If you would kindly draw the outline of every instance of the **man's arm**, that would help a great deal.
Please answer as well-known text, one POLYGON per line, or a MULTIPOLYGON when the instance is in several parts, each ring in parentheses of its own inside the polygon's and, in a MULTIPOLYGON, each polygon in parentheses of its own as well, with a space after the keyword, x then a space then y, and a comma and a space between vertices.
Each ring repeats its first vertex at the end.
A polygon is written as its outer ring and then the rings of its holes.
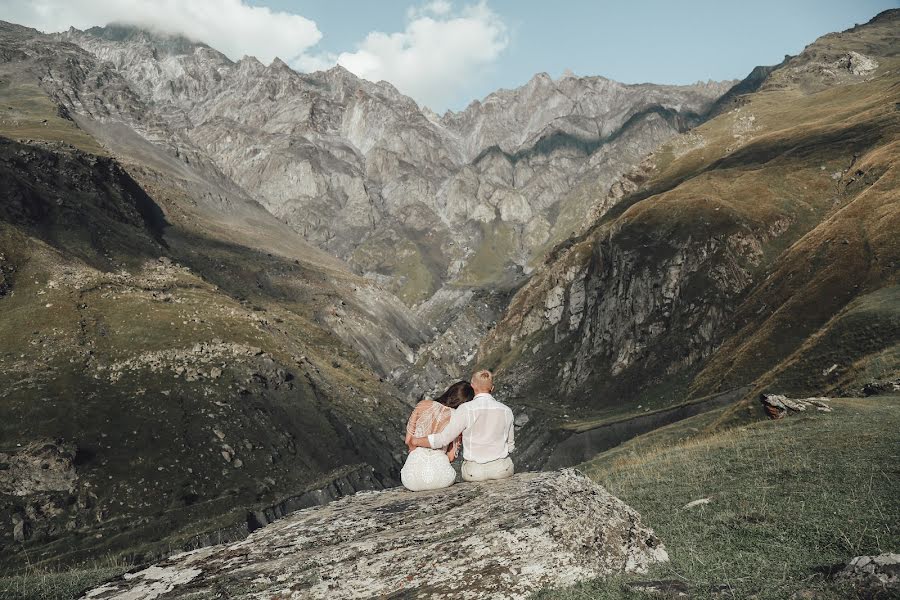
POLYGON ((413 447, 420 447, 429 448, 431 447, 427 437, 412 437, 407 443, 413 447))
POLYGON ((514 418, 510 410, 509 417, 509 421, 507 439, 507 452, 512 453, 515 448, 514 435, 515 427, 514 418))
POLYGON ((410 441, 414 446, 437 449, 447 446, 460 435, 467 425, 467 415, 463 404, 463 406, 455 410, 449 422, 441 432, 430 435, 426 437, 415 437, 410 441))

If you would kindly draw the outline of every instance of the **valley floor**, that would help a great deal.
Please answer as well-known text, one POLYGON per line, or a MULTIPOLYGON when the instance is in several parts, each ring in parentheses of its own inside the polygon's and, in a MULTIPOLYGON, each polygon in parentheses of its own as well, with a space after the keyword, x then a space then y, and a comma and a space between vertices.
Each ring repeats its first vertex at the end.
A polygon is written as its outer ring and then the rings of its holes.
POLYGON ((567 590, 546 590, 536 597, 542 600, 647 598, 625 584, 639 580, 674 580, 682 583, 693 597, 778 599, 793 598, 865 598, 852 588, 832 585, 827 572, 855 556, 897 552, 900 547, 900 396, 832 400, 833 413, 805 414, 671 443, 681 435, 690 435, 707 413, 657 431, 655 436, 641 436, 582 465, 587 474, 641 513, 667 546, 671 562, 643 576, 582 583, 567 590), (684 508, 689 502, 709 498, 709 503, 684 508))

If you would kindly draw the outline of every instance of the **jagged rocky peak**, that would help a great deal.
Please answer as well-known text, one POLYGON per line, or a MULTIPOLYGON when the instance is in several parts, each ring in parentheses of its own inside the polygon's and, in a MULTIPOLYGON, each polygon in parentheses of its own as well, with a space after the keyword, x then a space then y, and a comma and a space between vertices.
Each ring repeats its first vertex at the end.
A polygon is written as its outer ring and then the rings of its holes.
POLYGON ((578 77, 571 75, 554 80, 546 73, 538 73, 521 88, 498 90, 479 102, 473 102, 464 110, 458 113, 448 112, 441 121, 467 139, 470 158, 490 146, 495 145, 507 152, 515 152, 538 132, 561 121, 581 117, 591 120, 596 135, 608 135, 634 114, 654 104, 702 114, 709 108, 709 104, 735 83, 730 81, 684 86, 666 86, 649 84, 627 85, 602 77, 578 77))
POLYGON ((272 61, 269 66, 270 69, 286 70, 293 71, 281 58, 276 56, 272 61))
POLYGON ((35 36, 40 35, 40 32, 36 29, 13 23, 4 20, 0 20, 0 32, 8 33, 16 35, 22 35, 35 36))
MULTIPOLYGON (((119 70, 127 70, 136 68, 151 62, 166 64, 179 63, 183 57, 196 55, 221 67, 232 64, 231 60, 203 42, 192 40, 182 35, 145 29, 129 25, 112 24, 102 27, 93 27, 82 31, 72 27, 68 30, 53 36, 58 39, 71 42, 83 47, 103 60, 111 61, 119 70)), ((149 78, 153 76, 147 72, 135 73, 134 80, 138 77, 149 78)))
MULTIPOLYGON (((265 69, 248 58, 235 64, 210 50, 129 29, 106 28, 68 34, 68 38, 102 59, 109 60, 163 117, 189 123, 183 134, 207 152, 218 168, 310 241, 350 261, 361 272, 388 279, 392 288, 412 304, 426 299, 448 281, 462 279, 482 283, 504 277, 509 268, 526 269, 554 240, 555 215, 565 214, 566 194, 584 176, 613 179, 633 158, 682 126, 674 122, 665 128, 641 128, 643 117, 651 107, 662 106, 687 117, 702 114, 724 89, 624 85, 602 78, 567 77, 556 81, 543 72, 518 89, 499 91, 463 111, 438 117, 386 83, 363 81, 339 66, 319 73, 300 74, 278 59, 265 69), (454 252, 436 254, 429 251, 412 231, 462 240, 454 252), (591 155, 622 127, 632 128, 619 140, 621 161, 591 160, 591 155), (506 167, 482 158, 493 146, 512 156, 506 167), (403 240, 404 246, 393 258, 383 256, 386 238, 403 240), (471 260, 485 268, 465 269, 471 260), (159 43, 173 51, 156 52, 159 43)), ((574 220, 586 209, 584 197, 568 211, 574 220)))
POLYGON ((209 48, 209 46, 200 41, 192 40, 182 35, 150 30, 126 24, 110 24, 102 27, 93 27, 83 31, 83 32, 71 26, 65 35, 74 37, 83 34, 107 41, 114 42, 122 42, 152 46, 159 52, 171 55, 179 55, 190 54, 199 48, 209 48))

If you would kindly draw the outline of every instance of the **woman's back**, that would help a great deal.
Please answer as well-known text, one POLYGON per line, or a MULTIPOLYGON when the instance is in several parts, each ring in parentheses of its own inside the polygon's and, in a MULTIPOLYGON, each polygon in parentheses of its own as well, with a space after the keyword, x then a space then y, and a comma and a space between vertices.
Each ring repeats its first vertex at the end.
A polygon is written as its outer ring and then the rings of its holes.
POLYGON ((449 421, 453 413, 453 409, 432 400, 427 399, 419 402, 414 409, 407 423, 407 435, 414 437, 425 437, 431 434, 441 432, 449 421))
POLYGON ((448 424, 453 413, 453 409, 438 402, 430 400, 423 400, 416 405, 407 424, 407 443, 410 448, 410 453, 401 471, 401 481, 406 488, 415 491, 443 488, 453 484, 457 474, 449 462, 448 449, 413 448, 409 441, 414 437, 424 437, 441 431, 448 424))
POLYGON ((474 391, 468 382, 457 382, 436 400, 423 400, 416 405, 407 423, 406 442, 410 452, 401 471, 401 481, 406 488, 415 491, 443 488, 452 485, 456 478, 456 472, 450 463, 459 452, 461 436, 444 448, 438 449, 415 447, 412 443, 413 438, 423 438, 443 431, 450 421, 454 413, 454 408, 474 398, 474 391))

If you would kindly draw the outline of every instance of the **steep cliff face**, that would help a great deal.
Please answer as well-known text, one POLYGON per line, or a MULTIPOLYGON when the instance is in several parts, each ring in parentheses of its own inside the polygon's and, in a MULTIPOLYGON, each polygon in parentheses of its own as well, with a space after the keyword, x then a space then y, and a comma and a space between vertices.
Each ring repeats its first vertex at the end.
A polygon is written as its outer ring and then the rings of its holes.
POLYGON ((480 347, 480 361, 499 367, 511 397, 525 409, 573 429, 615 414, 646 411, 679 400, 750 385, 780 385, 792 392, 810 394, 859 385, 857 378, 896 370, 897 306, 891 302, 900 262, 897 235, 900 212, 895 192, 900 114, 896 110, 896 10, 848 32, 826 36, 752 86, 760 91, 736 96, 723 114, 664 145, 613 188, 604 204, 611 207, 582 235, 555 249, 546 263, 513 299, 498 325, 480 347), (837 336, 869 319, 869 326, 837 346, 837 336))

